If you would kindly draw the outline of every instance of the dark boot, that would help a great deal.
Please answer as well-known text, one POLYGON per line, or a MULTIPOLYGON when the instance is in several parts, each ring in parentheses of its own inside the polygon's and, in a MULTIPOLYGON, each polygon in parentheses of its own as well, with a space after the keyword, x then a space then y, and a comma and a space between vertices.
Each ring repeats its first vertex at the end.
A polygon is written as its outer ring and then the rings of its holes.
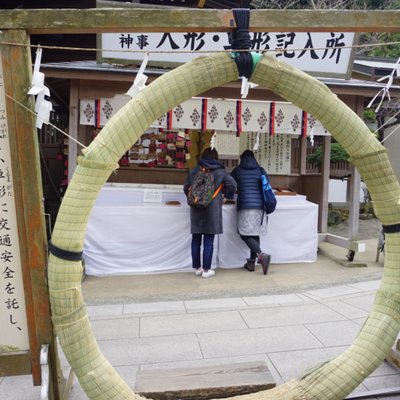
POLYGON ((250 272, 254 272, 255 270, 255 260, 249 259, 248 258, 246 263, 245 263, 243 267, 250 272))
POLYGON ((268 271, 270 263, 271 257, 271 255, 265 253, 261 253, 258 257, 258 261, 261 263, 263 271, 263 274, 266 275, 268 271))

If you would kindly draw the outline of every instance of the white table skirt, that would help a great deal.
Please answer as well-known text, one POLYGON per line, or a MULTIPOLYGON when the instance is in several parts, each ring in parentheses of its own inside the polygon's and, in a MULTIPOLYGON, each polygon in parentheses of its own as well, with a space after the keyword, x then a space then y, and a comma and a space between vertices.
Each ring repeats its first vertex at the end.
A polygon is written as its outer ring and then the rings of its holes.
MULTIPOLYGON (((140 189, 130 190, 117 188, 106 188, 101 191, 90 216, 85 238, 84 255, 86 273, 93 276, 138 274, 145 273, 176 272, 191 269, 191 241, 189 213, 190 209, 185 203, 184 194, 172 190, 163 192, 162 199, 182 201, 180 206, 168 206, 163 203, 140 203, 140 189)), ((268 234, 261 237, 261 249, 272 255, 272 263, 291 263, 314 262, 317 256, 318 238, 317 228, 318 208, 316 204, 306 201, 304 196, 279 196, 276 211, 269 217, 268 234)), ((240 268, 249 254, 249 250, 236 231, 236 205, 223 205, 223 220, 224 234, 215 236, 213 267, 230 268, 240 268)))

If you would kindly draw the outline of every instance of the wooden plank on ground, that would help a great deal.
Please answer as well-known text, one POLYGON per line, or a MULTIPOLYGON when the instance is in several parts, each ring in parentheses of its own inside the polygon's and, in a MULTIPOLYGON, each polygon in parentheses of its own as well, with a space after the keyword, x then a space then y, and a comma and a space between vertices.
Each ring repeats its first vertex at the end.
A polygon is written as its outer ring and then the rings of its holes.
POLYGON ((397 368, 400 368, 400 352, 397 348, 393 347, 391 351, 387 357, 386 356, 386 361, 391 365, 397 368))
POLYGON ((264 362, 246 362, 224 365, 199 367, 195 368, 187 368, 138 371, 136 378, 135 388, 135 392, 146 397, 156 400, 168 400, 172 399, 193 400, 199 400, 215 398, 224 398, 244 394, 252 393, 273 388, 276 384, 268 368, 264 362))
POLYGON ((27 375, 32 373, 31 364, 31 356, 29 351, 23 351, 19 352, 2 353, 0 356, 0 377, 9 376, 23 375, 27 375))
POLYGON ((391 351, 387 357, 386 356, 386 361, 391 365, 396 368, 399 368, 400 370, 400 339, 397 339, 391 351))
POLYGON ((400 387, 394 387, 390 388, 386 388, 374 390, 366 392, 359 392, 352 394, 345 398, 345 400, 364 399, 375 399, 379 397, 380 398, 379 396, 385 397, 387 396, 396 395, 400 394, 400 387))

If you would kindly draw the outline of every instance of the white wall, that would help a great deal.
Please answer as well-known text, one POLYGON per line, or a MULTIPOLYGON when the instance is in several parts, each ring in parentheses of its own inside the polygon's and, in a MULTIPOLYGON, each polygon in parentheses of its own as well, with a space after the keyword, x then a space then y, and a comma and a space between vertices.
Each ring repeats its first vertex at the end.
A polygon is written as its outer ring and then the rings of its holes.
MULTIPOLYGON (((400 180, 400 159, 399 155, 400 151, 400 130, 399 125, 395 125, 384 130, 384 137, 385 139, 383 144, 387 148, 388 152, 388 156, 395 173, 398 180, 400 180)), ((390 120, 393 121, 393 119, 390 120)))
MULTIPOLYGON (((346 201, 347 185, 347 180, 330 179, 329 184, 329 189, 328 202, 331 203, 345 203, 346 201)), ((364 202, 364 192, 363 190, 364 184, 365 183, 361 182, 360 193, 360 202, 364 202)))

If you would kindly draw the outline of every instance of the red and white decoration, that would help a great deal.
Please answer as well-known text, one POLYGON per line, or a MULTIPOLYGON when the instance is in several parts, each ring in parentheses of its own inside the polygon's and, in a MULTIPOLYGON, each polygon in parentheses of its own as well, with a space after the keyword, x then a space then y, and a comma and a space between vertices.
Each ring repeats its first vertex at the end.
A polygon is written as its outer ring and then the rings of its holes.
MULTIPOLYGON (((238 136, 243 132, 257 132, 266 133, 271 135, 282 134, 309 136, 313 129, 313 135, 325 135, 329 134, 319 121, 292 104, 285 102, 276 102, 245 100, 215 99, 204 98, 192 98, 177 106, 154 121, 151 127, 174 130, 191 129, 204 131, 211 130, 234 132, 238 136)), ((80 99, 80 124, 101 127, 105 125, 120 108, 130 100, 130 96, 122 95, 117 95, 112 98, 88 99, 80 99)))

